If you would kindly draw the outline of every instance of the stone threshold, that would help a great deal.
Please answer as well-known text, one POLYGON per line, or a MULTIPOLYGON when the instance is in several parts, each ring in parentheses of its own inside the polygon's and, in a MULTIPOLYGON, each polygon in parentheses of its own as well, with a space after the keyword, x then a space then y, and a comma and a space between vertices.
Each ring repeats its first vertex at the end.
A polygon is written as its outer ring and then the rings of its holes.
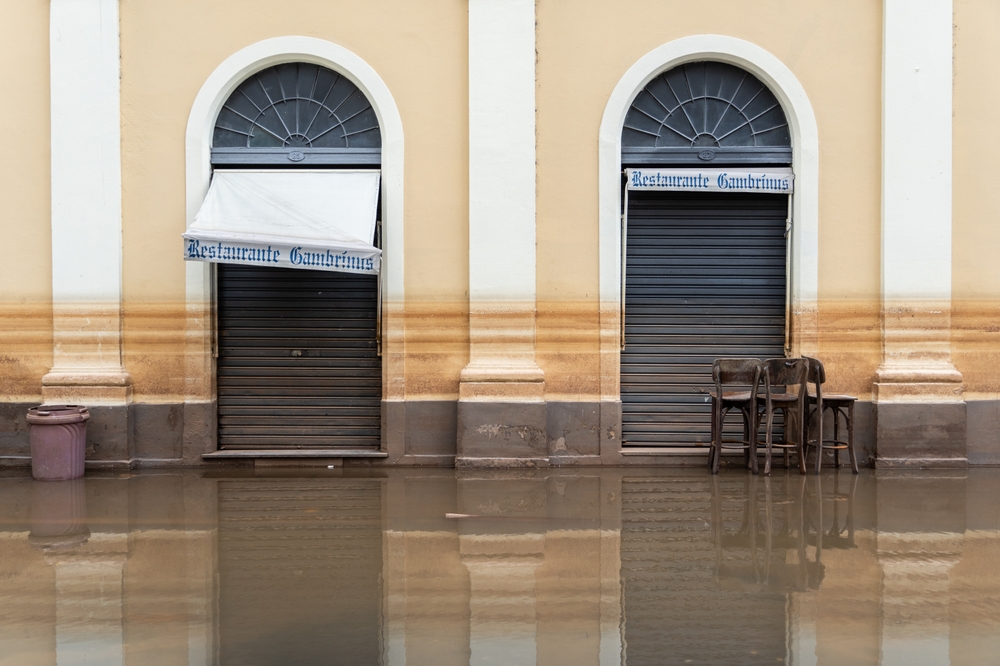
POLYGON ((342 467, 345 459, 383 459, 388 457, 386 452, 368 449, 340 449, 336 448, 320 449, 267 449, 245 450, 221 450, 201 455, 204 461, 222 461, 233 462, 238 461, 253 462, 255 467, 342 467))
MULTIPOLYGON (((709 447, 621 447, 620 454, 624 456, 677 455, 708 455, 709 447)), ((723 450, 724 456, 732 452, 723 450)), ((742 451, 738 451, 739 454, 742 455, 742 451)))

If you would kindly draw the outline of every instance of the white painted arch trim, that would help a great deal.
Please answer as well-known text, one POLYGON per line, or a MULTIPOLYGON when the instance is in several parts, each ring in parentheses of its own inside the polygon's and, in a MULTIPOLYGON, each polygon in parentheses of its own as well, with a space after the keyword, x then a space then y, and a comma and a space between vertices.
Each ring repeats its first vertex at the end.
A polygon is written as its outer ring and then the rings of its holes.
MULTIPOLYGON (((281 63, 306 62, 325 66, 345 76, 367 96, 377 115, 382 135, 382 179, 383 267, 382 278, 383 298, 389 303, 402 302, 404 290, 403 267, 403 172, 404 161, 402 121, 395 101, 384 82, 372 67, 359 56, 343 47, 321 39, 301 36, 284 36, 267 39, 250 45, 231 55, 212 72, 197 94, 188 119, 185 141, 186 181, 186 229, 192 224, 208 190, 211 173, 210 153, 214 125, 223 105, 233 91, 251 74, 281 63)), ((188 303, 207 302, 210 297, 210 267, 186 262, 188 303)))
MULTIPOLYGON (((395 315, 401 308, 404 297, 403 246, 404 148, 402 122, 395 100, 377 72, 358 55, 336 44, 320 39, 301 36, 284 36, 267 39, 250 45, 227 57, 205 81, 194 100, 187 124, 185 138, 186 196, 186 228, 190 228, 208 190, 211 174, 210 152, 215 121, 225 101, 241 82, 255 72, 286 62, 308 62, 328 67, 347 77, 368 97, 377 115, 382 135, 381 171, 382 193, 382 237, 383 261, 381 274, 383 318, 383 398, 397 398, 403 389, 402 320, 395 315)), ((214 399, 215 364, 212 355, 214 324, 211 265, 184 261, 188 318, 186 369, 188 402, 214 399)), ((182 247, 178 236, 178 261, 181 257, 182 247)))
MULTIPOLYGON (((650 81, 665 71, 687 62, 711 60, 729 63, 750 71, 769 87, 781 104, 791 129, 796 190, 792 198, 793 229, 790 284, 793 314, 799 321, 797 349, 802 350, 801 344, 816 333, 802 328, 816 327, 814 314, 818 291, 818 229, 819 139, 815 115, 804 88, 788 67, 772 54, 751 42, 729 36, 715 35, 693 35, 664 44, 646 54, 628 70, 615 87, 606 106, 599 132, 599 170, 600 281, 602 312, 616 320, 601 326, 607 332, 616 324, 621 301, 621 133, 626 114, 635 98, 650 81)), ((618 377, 619 369, 602 367, 602 377, 618 377)), ((606 398, 617 397, 618 385, 601 390, 606 398)), ((615 352, 601 356, 617 365, 619 353, 615 352)), ((616 350, 621 348, 616 334, 616 350)), ((605 345, 611 342, 605 334, 605 345)))

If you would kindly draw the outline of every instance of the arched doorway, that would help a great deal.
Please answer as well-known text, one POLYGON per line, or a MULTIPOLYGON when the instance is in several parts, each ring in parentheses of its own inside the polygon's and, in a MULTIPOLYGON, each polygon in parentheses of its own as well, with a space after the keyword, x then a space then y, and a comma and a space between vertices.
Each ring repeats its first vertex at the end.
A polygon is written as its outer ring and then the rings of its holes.
POLYGON ((782 106, 765 84, 745 69, 723 62, 687 62, 654 77, 635 97, 625 117, 621 137, 621 160, 633 178, 623 184, 623 343, 620 358, 623 445, 688 447, 708 444, 710 437, 709 405, 699 390, 711 382, 711 363, 716 357, 776 357, 787 353, 789 316, 788 265, 792 150, 791 131, 782 106))
MULTIPOLYGON (((382 366, 380 355, 380 293, 378 272, 343 271, 336 253, 298 252, 293 247, 288 255, 294 267, 224 263, 216 264, 218 440, 220 449, 378 448, 380 442, 382 366)), ((379 173, 382 135, 376 114, 365 94, 340 73, 315 63, 283 63, 262 70, 245 79, 224 103, 214 125, 211 160, 215 178, 244 174, 252 178, 289 174, 286 184, 301 184, 318 174, 379 173)), ((375 224, 378 180, 371 200, 372 228, 356 240, 377 246, 381 244, 375 224)), ((337 200, 326 199, 326 210, 336 209, 337 200)), ((293 237, 303 235, 294 228, 302 220, 290 222, 293 237)))

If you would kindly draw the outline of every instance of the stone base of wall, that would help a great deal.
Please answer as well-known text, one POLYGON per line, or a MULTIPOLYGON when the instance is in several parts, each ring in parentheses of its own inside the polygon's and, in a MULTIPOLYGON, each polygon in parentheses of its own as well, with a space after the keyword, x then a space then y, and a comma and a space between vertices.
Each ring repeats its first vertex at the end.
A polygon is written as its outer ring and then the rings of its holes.
MULTIPOLYGON (((201 454, 215 450, 216 405, 212 403, 136 404, 114 406, 97 406, 88 408, 91 417, 87 424, 86 464, 88 468, 156 466, 198 466, 202 464, 201 454)), ((0 403, 0 466, 30 466, 30 449, 28 427, 25 419, 27 411, 38 403, 0 403)))
POLYGON ((881 403, 875 405, 876 447, 875 467, 880 468, 966 468, 969 464, 967 453, 968 412, 966 402, 949 402, 945 403, 881 403))
POLYGON ((543 402, 498 402, 458 401, 457 413, 456 467, 549 467, 547 436, 547 405, 543 402))
MULTIPOLYGON (((621 450, 621 402, 478 403, 451 400, 383 401, 383 449, 389 457, 377 461, 349 460, 344 464, 363 466, 490 467, 507 466, 702 466, 705 454, 666 453, 645 448, 621 450), (465 443, 459 456, 459 434, 465 443)), ((1000 400, 934 405, 876 405, 859 401, 855 407, 856 448, 861 466, 919 468, 1000 465, 1000 400)), ((216 450, 216 404, 206 403, 138 404, 91 408, 92 419, 88 422, 87 461, 88 467, 202 466, 202 454, 216 450)), ((30 455, 26 412, 37 403, 0 403, 0 467, 29 466, 30 455)))

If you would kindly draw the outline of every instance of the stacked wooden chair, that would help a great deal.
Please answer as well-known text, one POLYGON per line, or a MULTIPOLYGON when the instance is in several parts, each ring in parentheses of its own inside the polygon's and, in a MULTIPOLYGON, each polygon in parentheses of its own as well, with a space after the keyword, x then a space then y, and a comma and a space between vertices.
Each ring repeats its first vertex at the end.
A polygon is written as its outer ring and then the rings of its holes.
POLYGON ((708 464, 713 474, 718 473, 722 449, 744 449, 746 462, 755 475, 758 471, 756 449, 759 427, 758 392, 763 376, 763 365, 758 359, 746 358, 721 358, 714 361, 712 373, 714 386, 708 393, 711 397, 712 416, 711 427, 711 445, 708 464), (733 409, 739 410, 743 417, 743 439, 735 441, 725 441, 723 437, 723 427, 726 415, 733 409))
POLYGON ((712 365, 713 388, 709 390, 712 411, 711 438, 708 465, 713 474, 718 473, 723 449, 743 449, 746 466, 758 474, 757 448, 760 443, 759 428, 764 425, 765 474, 770 474, 774 448, 783 451, 787 468, 791 449, 796 451, 800 473, 805 474, 808 446, 817 449, 815 469, 819 474, 824 450, 834 451, 835 465, 840 466, 840 450, 848 450, 854 474, 858 472, 854 443, 854 397, 846 395, 823 395, 822 386, 826 380, 822 363, 816 359, 805 357, 760 360, 751 358, 719 358, 712 365), (743 418, 743 437, 738 440, 724 440, 723 429, 726 417, 732 410, 738 410, 743 418), (833 413, 833 439, 824 439, 823 418, 826 411, 833 413), (782 412, 783 436, 779 441, 774 434, 777 412, 782 412), (841 433, 841 420, 844 424, 845 435, 841 433), (817 432, 816 438, 811 438, 811 432, 817 432))
POLYGON ((841 467, 840 452, 847 449, 853 474, 859 473, 854 443, 854 405, 857 399, 853 396, 840 394, 823 394, 822 387, 826 380, 825 369, 821 361, 814 358, 804 357, 809 364, 809 383, 812 387, 808 394, 809 420, 815 418, 817 425, 816 429, 817 435, 815 439, 806 438, 806 446, 816 449, 815 471, 818 474, 822 468, 823 451, 833 451, 835 467, 841 467), (832 439, 825 439, 823 423, 824 415, 828 409, 833 417, 832 439), (841 431, 841 421, 843 421, 845 433, 841 431))
POLYGON ((807 430, 806 421, 808 362, 801 358, 777 358, 764 361, 765 376, 768 384, 768 389, 764 396, 758 396, 758 409, 763 410, 766 418, 766 443, 765 474, 770 474, 772 461, 772 449, 778 448, 784 451, 787 467, 789 450, 795 449, 798 455, 800 473, 806 474, 805 454, 803 444, 806 440, 807 430), (781 441, 774 441, 773 429, 774 415, 778 411, 783 412, 784 436, 781 441))

